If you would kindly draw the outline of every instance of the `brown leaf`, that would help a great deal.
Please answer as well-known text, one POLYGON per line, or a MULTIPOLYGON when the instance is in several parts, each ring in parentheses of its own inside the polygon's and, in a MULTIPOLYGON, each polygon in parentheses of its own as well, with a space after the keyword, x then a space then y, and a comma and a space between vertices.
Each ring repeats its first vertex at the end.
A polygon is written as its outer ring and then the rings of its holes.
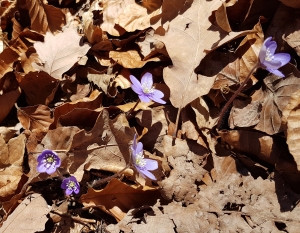
POLYGON ((120 0, 114 1, 104 0, 103 3, 103 23, 101 26, 102 30, 103 30, 114 36, 119 36, 125 33, 125 31, 131 32, 133 31, 146 29, 146 28, 150 27, 150 18, 158 14, 159 14, 159 9, 153 11, 148 13, 147 9, 139 5, 133 0, 120 0))
POLYGON ((0 95, 0 101, 1 105, 0 112, 0 123, 3 121, 15 104, 21 93, 21 89, 20 88, 16 88, 18 89, 9 92, 2 95, 0 95))
POLYGON ((231 32, 232 30, 229 23, 226 10, 226 5, 223 1, 223 3, 215 12, 215 18, 218 25, 219 26, 225 31, 227 32, 231 32))
POLYGON ((66 23, 64 14, 60 9, 53 6, 44 4, 43 1, 35 0, 26 0, 27 5, 29 9, 29 13, 31 21, 31 28, 36 31, 44 34, 48 31, 51 31, 53 33, 61 29, 64 24, 66 23))
POLYGON ((91 96, 87 97, 68 103, 63 104, 56 108, 55 107, 54 116, 54 120, 50 127, 51 129, 55 128, 60 116, 64 115, 76 108, 85 108, 94 110, 95 109, 101 106, 103 97, 101 93, 97 90, 95 90, 89 95, 91 96))
POLYGON ((62 74, 70 69, 81 57, 85 55, 90 48, 90 45, 86 44, 80 47, 80 42, 81 38, 78 34, 75 29, 71 28, 67 28, 62 32, 55 35, 49 32, 46 33, 45 38, 45 42, 38 42, 34 43, 34 48, 36 49, 37 53, 44 64, 41 66, 35 64, 35 68, 46 72, 53 77, 60 80, 62 79, 62 74))
MULTIPOLYGON (((0 76, 1 76, 0 80, 1 82, 1 78, 8 72, 13 70, 12 67, 13 63, 18 59, 19 55, 10 47, 6 48, 0 53, 0 76)), ((2 85, 0 81, 1 87, 0 85, 0 90, 2 90, 2 85)))
POLYGON ((169 27, 164 36, 157 36, 157 39, 162 41, 165 45, 169 55, 172 60, 173 65, 165 68, 163 73, 164 79, 171 91, 170 102, 177 108, 182 108, 195 99, 208 93, 213 84, 215 77, 208 77, 201 75, 197 75, 194 70, 206 55, 205 50, 215 49, 219 46, 229 41, 249 33, 249 31, 235 32, 226 33, 221 31, 217 26, 212 25, 208 19, 212 11, 218 9, 222 3, 222 2, 199 0, 201 1, 194 1, 190 8, 183 12, 181 15, 170 22, 169 27))
MULTIPOLYGON (((256 126, 255 129, 265 132, 271 135, 282 131, 282 119, 281 121, 282 112, 288 103, 290 98, 291 94, 298 90, 300 86, 300 73, 296 70, 288 76, 284 79, 283 79, 274 75, 270 75, 264 79, 264 83, 267 88, 263 91, 261 88, 258 92, 263 92, 263 98, 260 100, 262 104, 262 109, 259 122, 256 126)), ((285 69, 289 69, 288 65, 285 69)))
POLYGON ((19 83, 20 87, 24 90, 26 96, 26 100, 29 105, 36 105, 40 104, 49 105, 52 101, 59 84, 58 80, 55 79, 45 72, 41 71, 42 72, 31 72, 22 77, 19 76, 19 83))
POLYGON ((19 34, 23 31, 23 29, 19 22, 14 18, 16 17, 12 18, 13 26, 12 38, 13 40, 18 38, 19 34))
POLYGON ((23 173, 23 159, 25 151, 25 140, 26 138, 24 134, 22 134, 17 137, 10 139, 7 145, 1 136, 0 139, 1 148, 0 152, 1 156, 0 157, 0 166, 1 168, 0 175, 2 178, 0 182, 0 202, 9 200, 13 195, 17 193, 19 184, 21 180, 23 173))
POLYGON ((144 190, 132 187, 125 184, 116 179, 112 179, 109 183, 104 189, 100 190, 95 190, 89 187, 87 194, 83 194, 80 199, 80 202, 86 207, 97 207, 110 214, 115 217, 117 221, 121 220, 131 208, 136 208, 140 207, 144 205, 154 205, 160 196, 159 190, 144 190))
POLYGON ((15 233, 19 232, 28 233, 37 232, 45 230, 45 224, 48 219, 47 215, 50 211, 52 209, 48 207, 47 203, 44 198, 40 194, 34 193, 24 199, 21 203, 7 219, 3 224, 1 228, 1 233, 15 233))
POLYGON ((147 62, 156 61, 160 61, 162 60, 158 57, 154 57, 147 60, 143 60, 139 54, 136 50, 130 50, 122 52, 120 51, 110 51, 109 53, 109 57, 113 59, 116 62, 121 65, 125 68, 140 68, 144 66, 147 62))
POLYGON ((44 105, 35 105, 37 106, 32 106, 21 108, 18 107, 17 110, 18 118, 24 128, 31 131, 36 131, 34 130, 42 131, 46 131, 50 128, 49 127, 53 121, 51 110, 46 106, 44 105))
POLYGON ((237 126, 238 127, 249 127, 258 124, 260 115, 261 105, 260 101, 257 100, 250 103, 246 103, 245 101, 236 100, 235 99, 233 103, 234 105, 230 113, 229 120, 230 128, 232 129, 237 126))
POLYGON ((293 157, 297 165, 299 172, 300 170, 300 156, 299 152, 300 150, 299 146, 300 142, 299 133, 299 114, 300 96, 300 92, 299 90, 297 91, 291 95, 291 98, 288 103, 283 112, 283 121, 286 125, 287 129, 286 130, 287 142, 289 149, 289 150, 293 157))
POLYGON ((297 0, 280 0, 281 2, 287 6, 294 8, 295 8, 299 9, 300 7, 300 2, 297 0))

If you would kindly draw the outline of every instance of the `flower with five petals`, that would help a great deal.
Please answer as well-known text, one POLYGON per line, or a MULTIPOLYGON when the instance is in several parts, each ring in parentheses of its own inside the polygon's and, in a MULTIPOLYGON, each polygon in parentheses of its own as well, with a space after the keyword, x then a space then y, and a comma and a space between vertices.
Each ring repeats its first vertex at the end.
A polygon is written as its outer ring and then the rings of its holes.
POLYGON ((61 183, 61 188, 65 190, 65 194, 69 196, 70 195, 74 192, 76 194, 78 194, 80 190, 80 186, 77 180, 74 176, 70 176, 69 178, 64 178, 62 184, 61 183))

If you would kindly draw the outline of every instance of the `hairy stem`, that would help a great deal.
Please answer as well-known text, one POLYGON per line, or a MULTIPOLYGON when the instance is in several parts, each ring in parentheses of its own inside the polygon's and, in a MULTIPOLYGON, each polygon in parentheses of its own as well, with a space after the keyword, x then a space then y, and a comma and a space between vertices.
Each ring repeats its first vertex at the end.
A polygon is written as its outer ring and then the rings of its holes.
POLYGON ((128 110, 130 111, 126 113, 126 117, 130 117, 131 114, 140 102, 140 99, 138 99, 138 100, 132 109, 128 110))
POLYGON ((250 78, 253 72, 259 67, 259 63, 256 63, 249 73, 245 80, 244 81, 237 90, 232 96, 229 100, 225 105, 222 110, 220 114, 217 126, 217 129, 219 129, 222 121, 222 119, 224 115, 224 114, 230 105, 237 96, 242 90, 250 78))

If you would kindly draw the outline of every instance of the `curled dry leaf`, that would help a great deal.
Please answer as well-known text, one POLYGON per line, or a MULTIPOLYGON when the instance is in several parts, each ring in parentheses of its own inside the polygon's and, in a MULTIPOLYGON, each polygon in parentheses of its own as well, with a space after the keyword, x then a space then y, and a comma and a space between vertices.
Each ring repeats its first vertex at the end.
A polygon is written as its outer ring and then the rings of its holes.
POLYGON ((91 96, 87 97, 68 103, 63 104, 56 108, 55 107, 54 114, 54 120, 50 127, 51 129, 55 128, 60 116, 64 115, 76 108, 85 108, 94 110, 95 109, 100 107, 101 105, 103 96, 102 95, 98 90, 94 90, 90 95, 91 96))
POLYGON ((23 159, 25 151, 25 140, 26 138, 24 134, 22 134, 17 137, 10 139, 7 145, 2 137, 0 137, 0 166, 1 168, 0 175, 2 178, 0 182, 0 201, 6 201, 10 199, 13 195, 17 193, 20 183, 23 173, 23 159))
POLYGON ((21 108, 17 107, 17 110, 18 118, 22 125, 24 129, 26 129, 32 131, 42 131, 46 132, 53 121, 51 110, 46 106, 44 105, 35 105, 37 106, 32 106, 21 108))
POLYGON ((150 27, 150 19, 154 16, 160 13, 159 9, 149 12, 148 13, 147 8, 143 7, 138 4, 133 0, 120 0, 114 1, 104 0, 103 3, 103 23, 101 26, 102 30, 103 30, 114 36, 118 36, 122 35, 126 31, 130 32, 138 30, 142 30, 150 27))
POLYGON ((115 217, 117 221, 121 221, 128 211, 133 208, 137 208, 146 205, 154 205, 160 196, 160 191, 155 189, 151 190, 144 190, 140 188, 135 188, 128 185, 116 179, 112 179, 104 189, 100 190, 96 190, 89 188, 87 193, 82 195, 80 199, 81 203, 86 207, 96 207, 101 209, 111 215, 115 217))
POLYGON ((299 144, 300 146, 299 127, 299 123, 300 111, 299 107, 300 103, 300 92, 298 89, 298 91, 292 94, 288 104, 286 107, 283 112, 283 122, 285 123, 286 127, 287 145, 288 143, 289 150, 293 157, 297 165, 299 172, 300 170, 300 155, 299 150, 300 152, 299 144))
POLYGON ((46 201, 41 194, 34 193, 25 198, 21 203, 7 219, 3 224, 1 228, 1 233, 18 232, 28 233, 37 232, 45 230, 45 224, 48 220, 47 214, 50 212, 51 208, 49 208, 46 201))
MULTIPOLYGON (((19 58, 18 52, 17 54, 12 48, 8 47, 9 48, 5 48, 0 54, 0 73, 1 77, 0 80, 7 72, 12 71, 12 67, 13 63, 19 58)), ((2 90, 2 86, 0 86, 0 90, 2 90)))
POLYGON ((70 69, 81 57, 85 55, 90 48, 90 45, 86 44, 80 47, 80 42, 81 38, 78 34, 74 28, 66 28, 64 31, 55 35, 49 32, 46 33, 45 37, 44 42, 38 42, 34 43, 34 48, 36 49, 37 53, 43 64, 44 65, 35 64, 35 68, 38 70, 44 71, 53 77, 60 80, 62 79, 62 74, 70 69))
POLYGON ((143 67, 146 63, 151 61, 155 61, 157 62, 162 60, 158 57, 149 58, 148 60, 143 60, 139 54, 138 51, 134 50, 129 50, 127 51, 122 52, 120 51, 110 51, 109 53, 109 57, 113 59, 116 62, 121 65, 125 68, 139 68, 143 67))
POLYGON ((31 29, 44 34, 48 31, 50 31, 53 33, 61 29, 64 24, 66 23, 64 14, 60 9, 50 5, 44 4, 43 1, 33 0, 26 0, 27 5, 29 9, 29 13, 31 22, 31 29))

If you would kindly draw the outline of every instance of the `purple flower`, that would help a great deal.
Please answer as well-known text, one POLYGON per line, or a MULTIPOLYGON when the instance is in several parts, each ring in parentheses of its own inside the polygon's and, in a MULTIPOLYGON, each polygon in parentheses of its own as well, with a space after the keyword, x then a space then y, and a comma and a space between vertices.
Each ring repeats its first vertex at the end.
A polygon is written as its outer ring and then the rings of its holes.
POLYGON ((38 163, 37 168, 38 172, 46 172, 47 174, 51 174, 55 172, 58 167, 60 167, 61 163, 61 161, 57 154, 54 151, 50 150, 45 150, 37 157, 37 161, 38 163))
POLYGON ((291 58, 289 54, 285 53, 279 53, 275 54, 275 51, 277 47, 277 43, 275 41, 271 41, 272 37, 268 37, 264 42, 261 49, 259 53, 259 56, 260 66, 265 69, 274 74, 280 77, 284 77, 284 74, 278 70, 279 68, 283 66, 289 62, 291 58))
POLYGON ((131 88, 132 88, 134 92, 138 94, 141 101, 144 102, 150 102, 150 100, 152 100, 158 103, 165 104, 166 102, 160 98, 163 98, 164 96, 163 92, 160 91, 155 89, 153 86, 153 78, 151 73, 148 72, 144 74, 140 82, 132 75, 130 75, 130 79, 132 83, 131 88))
POLYGON ((150 171, 154 170, 158 168, 158 162, 154 160, 144 158, 143 151, 143 144, 140 142, 137 143, 136 139, 137 137, 136 133, 134 136, 133 143, 132 148, 131 146, 132 152, 132 154, 133 164, 136 169, 141 175, 144 179, 146 175, 149 179, 156 180, 155 176, 150 172, 149 173, 149 169, 150 171))
POLYGON ((69 178, 64 178, 62 184, 61 183, 61 188, 65 190, 65 194, 67 195, 71 195, 74 191, 75 194, 78 194, 80 190, 80 186, 78 182, 74 176, 70 176, 69 178))

